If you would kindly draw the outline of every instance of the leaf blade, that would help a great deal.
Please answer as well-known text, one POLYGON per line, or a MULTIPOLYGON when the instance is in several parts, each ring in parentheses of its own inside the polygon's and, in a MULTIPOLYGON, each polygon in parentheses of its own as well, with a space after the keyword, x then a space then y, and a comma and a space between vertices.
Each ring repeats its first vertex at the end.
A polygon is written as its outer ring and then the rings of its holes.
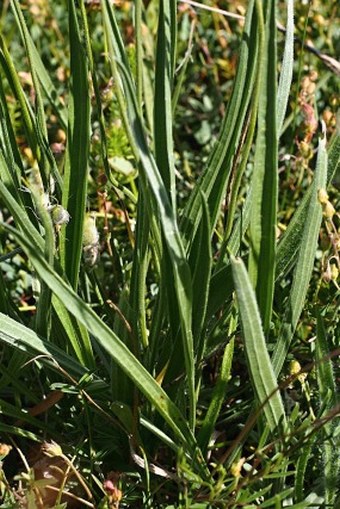
POLYGON ((280 393, 278 389, 277 382, 267 349, 259 312, 254 291, 245 267, 241 259, 237 259, 232 256, 231 261, 232 271, 241 319, 243 331, 243 335, 250 373, 254 390, 257 396, 259 403, 264 405, 264 412, 272 432, 281 424, 285 421, 285 415, 284 408, 280 393))
POLYGON ((326 136, 319 139, 318 152, 314 180, 312 186, 311 197, 308 207, 308 211, 301 238, 301 243, 293 277, 290 294, 289 295, 285 313, 272 359, 274 370, 277 375, 280 373, 289 348, 290 343, 299 320, 305 301, 312 272, 322 218, 322 208, 321 204, 318 200, 318 190, 326 187, 327 177, 327 163, 326 136))

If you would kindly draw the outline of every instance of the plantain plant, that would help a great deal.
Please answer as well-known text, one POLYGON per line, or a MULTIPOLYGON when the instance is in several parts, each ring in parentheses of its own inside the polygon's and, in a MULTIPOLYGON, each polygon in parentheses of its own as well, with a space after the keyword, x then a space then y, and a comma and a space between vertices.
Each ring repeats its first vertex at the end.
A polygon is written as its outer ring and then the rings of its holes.
MULTIPOLYGON (((322 306, 320 270, 319 230, 328 232, 335 248, 332 268, 339 261, 336 213, 327 194, 339 172, 340 137, 335 132, 329 141, 324 123, 314 130, 318 142, 303 198, 290 210, 290 220, 278 239, 278 225, 286 211, 281 208, 279 161, 284 135, 293 118, 288 108, 294 67, 294 2, 277 3, 273 0, 248 0, 238 44, 237 68, 217 138, 184 200, 180 191, 182 162, 176 153, 179 103, 190 59, 190 41, 185 56, 181 55, 178 32, 181 2, 166 0, 132 2, 133 43, 126 45, 122 12, 108 0, 101 0, 96 11, 90 2, 68 0, 64 6, 66 51, 60 64, 69 74, 61 95, 33 34, 33 27, 18 0, 12 0, 1 22, 9 18, 14 22, 31 81, 30 98, 21 82, 14 51, 8 46, 12 36, 0 35, 0 178, 1 226, 0 329, 2 363, 0 368, 1 440, 27 452, 30 442, 55 441, 73 457, 85 486, 85 505, 107 507, 239 507, 337 507, 340 466, 334 451, 339 438, 339 405, 331 358, 339 354, 335 327, 324 325, 339 303, 339 288, 327 305, 322 306), (32 280, 35 291, 31 306, 25 306, 7 279, 11 264, 32 280), (289 375, 289 361, 295 359, 307 320, 309 329, 317 321, 315 338, 301 340, 313 363, 289 375), (51 121, 65 140, 65 156, 61 159, 53 152, 50 137, 51 121), (316 484, 307 472, 313 456, 324 463, 322 484, 316 484), (309 370, 313 392, 301 382, 301 402, 294 402, 288 392, 303 379, 309 370), (284 50, 279 52, 277 21, 286 15, 284 50), (104 73, 112 78, 105 90, 101 85, 104 73), (114 226, 113 212, 121 210, 119 226, 114 226), (109 122, 112 114, 120 118, 113 127, 109 122), (318 278, 312 306, 309 299, 318 278), (16 101, 15 111, 8 97, 16 101), (93 33, 99 31, 101 44, 93 33), (20 144, 19 130, 26 148, 20 144)), ((65 478, 57 487, 56 508, 69 488, 65 478)), ((32 507, 39 507, 39 486, 33 489, 32 507)), ((7 501, 17 489, 6 479, 7 501)))

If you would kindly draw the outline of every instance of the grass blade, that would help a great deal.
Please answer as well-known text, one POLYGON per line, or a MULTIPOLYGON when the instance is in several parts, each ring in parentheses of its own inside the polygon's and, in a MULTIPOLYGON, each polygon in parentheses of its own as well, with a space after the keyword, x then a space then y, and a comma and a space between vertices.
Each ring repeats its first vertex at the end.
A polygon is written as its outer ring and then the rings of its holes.
POLYGON ((254 391, 260 404, 264 404, 264 412, 269 426, 272 432, 281 424, 285 422, 285 415, 284 408, 280 393, 278 389, 276 378, 267 349, 259 312, 254 291, 245 267, 241 259, 232 256, 231 261, 232 271, 241 319, 243 332, 243 336, 248 365, 254 391))
POLYGON ((141 341, 143 348, 148 348, 148 334, 146 320, 146 279, 149 263, 149 239, 150 229, 148 213, 144 198, 141 195, 138 200, 138 207, 136 231, 135 238, 136 242, 132 270, 131 281, 130 302, 137 324, 137 334, 141 341))
POLYGON ((125 46, 120 33, 112 5, 112 3, 108 0, 101 0, 102 7, 104 14, 104 24, 109 30, 108 32, 110 35, 109 39, 113 46, 113 50, 115 58, 120 61, 128 73, 130 78, 132 79, 132 75, 129 63, 125 49, 125 46))
POLYGON ((173 79, 175 74, 177 54, 177 11, 178 7, 177 4, 177 0, 170 0, 170 17, 171 39, 171 44, 170 48, 171 48, 170 54, 171 58, 171 79, 173 79))
POLYGON ((327 186, 330 184, 335 176, 338 176, 340 169, 340 135, 337 131, 332 139, 331 139, 328 150, 328 157, 327 180, 327 186))
POLYGON ((139 112, 142 113, 143 95, 143 54, 142 31, 142 0, 136 0, 135 5, 134 25, 135 29, 136 52, 136 56, 135 60, 136 64, 136 82, 137 100, 139 108, 139 112))
MULTIPOLYGON (((40 287, 39 296, 37 304, 37 311, 34 322, 36 332, 41 335, 47 338, 49 337, 51 310, 51 301, 52 295, 50 290, 42 279, 40 282, 40 287)), ((50 215, 42 205, 40 196, 36 196, 32 189, 32 192, 37 212, 44 229, 44 256, 47 261, 53 268, 55 247, 55 242, 54 229, 50 215)))

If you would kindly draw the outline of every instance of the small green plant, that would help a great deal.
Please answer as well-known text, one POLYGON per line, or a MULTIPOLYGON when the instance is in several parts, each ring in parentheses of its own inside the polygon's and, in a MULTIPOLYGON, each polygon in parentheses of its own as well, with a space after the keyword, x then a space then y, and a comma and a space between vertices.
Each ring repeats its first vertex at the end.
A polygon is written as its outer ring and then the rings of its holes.
MULTIPOLYGON (((1 471, 1 507, 123 507, 176 508, 335 507, 339 504, 340 462, 338 454, 340 414, 334 359, 340 355, 336 311, 339 305, 339 218, 334 188, 339 178, 340 138, 329 116, 318 124, 323 81, 317 90, 317 74, 310 73, 298 90, 292 82, 294 73, 301 79, 304 52, 295 62, 293 2, 249 0, 244 14, 231 13, 206 6, 201 20, 196 2, 164 0, 125 2, 65 2, 54 18, 46 1, 29 7, 33 22, 17 0, 2 9, 1 25, 11 19, 19 34, 6 31, 0 37, 0 192, 1 214, 0 335, 2 361, 0 367, 0 434, 20 455, 15 472, 1 471), (212 83, 223 98, 226 67, 220 47, 216 65, 208 53, 204 33, 213 40, 220 25, 219 40, 223 46, 229 30, 238 49, 237 64, 228 70, 227 105, 206 97, 212 83), (50 23, 45 34, 55 38, 46 54, 34 35, 42 15, 50 23), (29 457, 32 444, 42 443, 46 476, 39 477, 37 463, 29 457), (205 71, 196 47, 203 49, 211 73, 202 87, 189 80, 205 71), (23 55, 29 94, 16 69, 23 55), (286 16, 285 36, 278 42, 277 22, 286 16), (50 468, 53 458, 59 473, 51 482, 50 468), (190 97, 183 85, 196 94, 206 91, 203 99, 190 97), (12 289, 19 273, 25 274, 25 282, 12 289), (58 69, 59 83, 51 77, 52 66, 58 69), (67 49, 61 54, 58 42, 64 41, 67 49), (45 499, 45 492, 54 493, 53 501, 45 499), (187 111, 196 113, 186 122, 187 111)), ((334 79, 329 70, 324 81, 334 79)))

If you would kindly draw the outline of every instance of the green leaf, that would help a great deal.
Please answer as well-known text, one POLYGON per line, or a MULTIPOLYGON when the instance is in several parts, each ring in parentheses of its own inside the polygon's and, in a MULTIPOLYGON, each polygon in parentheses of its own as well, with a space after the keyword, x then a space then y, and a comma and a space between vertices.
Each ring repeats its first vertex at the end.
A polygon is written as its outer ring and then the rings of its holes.
POLYGON ((26 49, 30 56, 30 65, 36 74, 47 97, 63 128, 66 129, 67 125, 67 112, 65 106, 61 101, 58 93, 44 64, 28 30, 20 9, 19 3, 15 0, 13 3, 15 18, 21 33, 21 36, 25 43, 26 49))
POLYGON ((241 318, 246 356, 254 392, 260 405, 264 405, 264 412, 269 426, 272 432, 281 424, 285 423, 285 414, 283 404, 270 358, 267 349, 259 312, 257 305, 255 294, 245 267, 241 259, 231 256, 231 262, 232 270, 238 304, 239 311, 241 318))
POLYGON ((154 134, 155 154, 156 162, 161 174, 162 179, 174 211, 176 210, 176 196, 175 179, 174 152, 172 130, 173 129, 171 96, 172 94, 172 44, 171 29, 172 23, 176 23, 176 19, 172 19, 171 14, 171 4, 176 3, 172 0, 160 0, 158 29, 157 34, 156 66, 155 73, 154 121, 154 134))
POLYGON ((322 208, 318 198, 318 190, 326 187, 327 164, 326 139, 325 136, 319 139, 318 153, 314 178, 308 210, 302 234, 301 242, 288 301, 285 307, 286 311, 280 331, 272 359, 274 370, 277 375, 280 373, 288 351, 290 343, 298 323, 299 318, 303 309, 313 268, 315 255, 318 241, 318 237, 322 219, 322 208))
MULTIPOLYGON (((97 340, 100 345, 107 353, 128 376, 136 386, 155 407, 173 431, 176 437, 192 455, 196 455, 196 441, 189 428, 186 421, 176 406, 150 374, 139 362, 130 351, 106 324, 91 310, 59 275, 55 273, 46 261, 36 250, 29 237, 23 235, 12 227, 5 225, 8 230, 13 234, 29 257, 32 264, 39 275, 46 283, 65 306, 88 330, 97 340)), ((6 336, 7 327, 0 321, 0 331, 6 336)))
MULTIPOLYGON (((284 277, 292 266, 296 263, 298 252, 301 244, 302 234, 307 219, 311 198, 313 191, 313 186, 311 186, 304 195, 300 204, 296 210, 289 224, 278 245, 277 254, 276 279, 284 277)), ((340 165, 340 135, 336 135, 331 143, 330 142, 327 169, 327 180, 326 187, 328 187, 339 171, 340 165)))
POLYGON ((87 191, 89 145, 90 129, 90 102, 88 68, 88 63, 80 32, 75 5, 73 1, 69 0, 68 4, 69 10, 69 21, 71 60, 70 93, 69 106, 67 156, 66 160, 62 201, 64 208, 68 210, 71 218, 68 224, 64 229, 60 248, 63 266, 73 288, 77 288, 79 276, 79 271, 82 253, 82 237, 86 205, 87 191))
POLYGON ((260 42, 259 67, 260 92, 258 114, 258 127, 256 143, 253 182, 253 197, 251 209, 250 235, 249 276, 255 287, 265 335, 266 337, 268 333, 271 319, 275 276, 276 235, 278 184, 278 155, 276 85, 277 75, 276 62, 276 16, 275 1, 266 2, 267 8, 264 31, 262 16, 262 4, 258 6, 260 42))
MULTIPOLYGON (((194 365, 193 344, 191 325, 192 288, 191 276, 177 222, 168 194, 157 166, 148 146, 142 122, 139 116, 137 103, 134 88, 127 71, 123 65, 118 61, 124 86, 125 95, 132 132, 139 155, 139 160, 144 177, 147 181, 152 192, 153 199, 157 206, 165 242, 172 265, 179 315, 188 383, 188 389, 190 412, 190 424, 193 430, 196 414, 195 375, 194 365)), ((145 195, 149 194, 144 185, 145 195)))
POLYGON ((96 363, 89 334, 85 327, 76 320, 68 311, 60 300, 53 296, 52 301, 53 308, 67 337, 67 345, 70 344, 78 360, 82 365, 94 370, 96 367, 96 363))
POLYGON ((11 88, 15 96, 19 103, 23 120, 23 124, 27 138, 28 143, 31 148, 34 155, 38 160, 39 157, 39 152, 37 148, 38 143, 33 121, 34 117, 29 101, 25 95, 19 80, 18 75, 10 54, 3 38, 0 33, 0 64, 5 74, 11 88))
POLYGON ((294 56, 294 0, 287 0, 287 19, 285 35, 285 44, 278 89, 277 100, 277 134, 280 136, 288 103, 293 74, 294 56))
POLYGON ((212 434, 224 400, 225 399, 226 389, 230 375, 234 350, 234 339, 232 339, 225 349, 222 361, 221 370, 216 384, 214 388, 210 404, 200 431, 197 438, 198 443, 201 448, 204 455, 206 454, 212 434))
POLYGON ((26 439, 38 442, 41 442, 41 436, 38 435, 34 433, 21 428, 17 426, 10 425, 0 422, 0 431, 2 434, 15 435, 22 437, 26 439))
POLYGON ((0 145, 3 152, 2 156, 6 162, 10 171, 10 183, 12 192, 16 192, 19 187, 20 173, 23 172, 23 166, 17 144, 16 145, 15 133, 12 125, 4 88, 3 87, 3 80, 0 80, 0 145))
POLYGON ((205 320, 207 308, 213 257, 212 254, 210 231, 210 222, 208 206, 204 196, 202 194, 203 210, 203 217, 191 253, 189 262, 193 268, 192 270, 193 276, 193 336, 195 340, 195 349, 199 352, 197 358, 198 363, 204 354, 204 347, 200 340, 205 320))
MULTIPOLYGON (((315 345, 315 354, 317 378, 319 390, 319 395, 320 405, 323 409, 322 416, 327 416, 339 402, 339 397, 331 360, 329 357, 330 352, 323 318, 320 312, 317 313, 317 335, 315 345)), ((337 439, 332 437, 338 433, 340 428, 340 418, 337 414, 332 420, 324 424, 324 431, 325 435, 322 447, 323 452, 322 457, 324 481, 324 492, 325 502, 329 507, 333 507, 337 496, 340 482, 340 457, 339 452, 334 442, 337 439)))
POLYGON ((296 467, 295 486, 295 498, 297 502, 302 502, 304 495, 304 487, 305 477, 307 466, 311 456, 312 444, 310 443, 302 449, 298 459, 296 467))
POLYGON ((202 218, 202 210, 201 193, 205 194, 209 207, 211 235, 215 227, 220 211, 221 203, 225 195, 225 191, 229 180, 232 167, 232 162, 242 135, 242 129, 245 129, 244 122, 253 90, 257 59, 258 45, 258 23, 253 0, 248 5, 243 35, 240 47, 240 53, 236 76, 231 97, 226 114, 223 121, 220 133, 204 170, 197 182, 184 209, 181 222, 181 226, 187 251, 189 252, 197 231, 199 223, 202 218))
POLYGON ((52 343, 44 340, 38 336, 36 332, 19 323, 8 316, 0 313, 0 337, 1 341, 14 348, 26 353, 31 356, 39 356, 39 361, 47 364, 56 370, 58 366, 52 361, 55 361, 68 373, 72 376, 77 378, 82 376, 89 371, 72 357, 57 347, 52 343))

